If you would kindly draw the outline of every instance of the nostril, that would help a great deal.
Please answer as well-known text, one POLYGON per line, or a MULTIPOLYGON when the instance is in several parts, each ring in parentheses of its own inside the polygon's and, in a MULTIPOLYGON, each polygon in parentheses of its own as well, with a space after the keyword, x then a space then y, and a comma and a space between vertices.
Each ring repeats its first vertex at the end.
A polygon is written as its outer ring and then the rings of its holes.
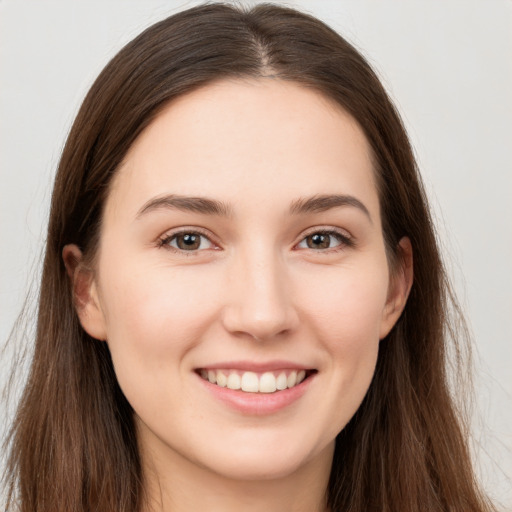
POLYGON ((233 296, 231 301, 225 306, 221 318, 223 325, 228 332, 239 337, 245 336, 254 341, 262 342, 285 336, 296 330, 299 322, 297 311, 291 301, 289 293, 285 293, 281 286, 277 284, 280 279, 276 277, 271 283, 269 278, 265 280, 267 284, 258 283, 253 285, 247 284, 233 296))
POLYGON ((247 316, 240 315, 238 318, 229 317, 225 320, 224 325, 227 331, 236 336, 241 338, 246 337, 251 340, 259 342, 274 341, 290 335, 295 330, 295 322, 291 321, 289 317, 284 316, 280 318, 266 319, 251 318, 247 316))

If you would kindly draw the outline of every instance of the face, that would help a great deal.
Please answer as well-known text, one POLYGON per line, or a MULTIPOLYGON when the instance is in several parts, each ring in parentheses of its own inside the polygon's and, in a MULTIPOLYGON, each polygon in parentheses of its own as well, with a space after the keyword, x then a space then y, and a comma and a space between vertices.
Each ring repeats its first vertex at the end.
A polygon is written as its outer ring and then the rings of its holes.
POLYGON ((373 376, 380 339, 388 333, 402 310, 408 286, 401 277, 391 278, 381 228, 380 211, 369 146, 359 126, 349 115, 318 93, 289 82, 263 79, 255 81, 222 81, 185 95, 168 106, 135 142, 116 175, 106 204, 94 275, 79 313, 84 328, 92 335, 108 342, 119 384, 134 410, 142 450, 161 462, 175 460, 230 478, 253 479, 282 477, 321 460, 330 464, 335 438, 358 409, 373 376))

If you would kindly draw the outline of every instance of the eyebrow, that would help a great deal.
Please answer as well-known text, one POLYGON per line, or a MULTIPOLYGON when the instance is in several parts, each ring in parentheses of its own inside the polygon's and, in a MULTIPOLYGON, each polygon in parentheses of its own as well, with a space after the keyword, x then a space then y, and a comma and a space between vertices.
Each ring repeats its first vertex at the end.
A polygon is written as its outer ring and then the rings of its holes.
MULTIPOLYGON (((139 211, 136 216, 137 219, 150 212, 157 210, 166 209, 186 211, 207 215, 213 215, 225 217, 231 216, 233 211, 230 205, 220 201, 204 197, 186 196, 172 194, 153 198, 146 202, 139 211)), ((352 195, 326 194, 302 198, 293 201, 290 206, 290 214, 297 215, 309 213, 320 213, 335 208, 349 206, 357 208, 365 214, 372 223, 372 218, 366 206, 359 200, 352 195)))
POLYGON ((185 211, 208 215, 214 215, 226 217, 232 215, 232 210, 230 206, 223 202, 203 197, 194 197, 174 195, 173 194, 154 198, 145 203, 137 214, 137 218, 152 211, 163 209, 169 209, 185 211))
POLYGON ((291 214, 317 213, 326 211, 333 208, 349 206, 357 208, 365 214, 371 222, 373 222, 368 209, 360 200, 353 196, 349 195, 330 194, 328 195, 316 195, 309 198, 300 198, 292 202, 290 209, 291 214))

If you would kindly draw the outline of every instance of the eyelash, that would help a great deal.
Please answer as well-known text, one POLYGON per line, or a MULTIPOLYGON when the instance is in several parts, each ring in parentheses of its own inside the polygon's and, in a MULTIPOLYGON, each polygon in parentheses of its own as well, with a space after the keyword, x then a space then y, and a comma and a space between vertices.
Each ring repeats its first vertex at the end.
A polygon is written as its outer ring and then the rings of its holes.
MULTIPOLYGON (((345 234, 340 231, 332 229, 317 228, 304 234, 299 243, 295 244, 294 248, 305 241, 309 237, 316 235, 321 235, 333 237, 339 241, 339 245, 322 250, 309 248, 310 250, 318 253, 327 254, 338 252, 347 248, 354 247, 355 243, 352 237, 345 234)), ((165 235, 159 239, 158 246, 186 256, 195 256, 201 251, 197 249, 186 250, 173 247, 169 244, 180 235, 193 235, 205 238, 214 246, 218 245, 213 242, 210 235, 197 229, 185 229, 165 235)))
POLYGON ((343 250, 347 248, 354 247, 355 243, 353 238, 343 232, 334 229, 316 228, 305 234, 304 234, 302 238, 297 246, 305 241, 310 237, 314 235, 320 235, 333 237, 339 241, 339 245, 334 247, 330 247, 323 250, 309 248, 313 251, 322 254, 330 254, 338 252, 343 250))
POLYGON ((210 235, 196 228, 194 229, 182 229, 178 231, 169 234, 165 234, 162 238, 159 239, 158 246, 182 255, 187 256, 193 256, 200 252, 199 250, 188 250, 176 248, 171 246, 170 243, 180 235, 193 235, 201 237, 207 239, 212 245, 216 246, 215 242, 213 242, 210 235))

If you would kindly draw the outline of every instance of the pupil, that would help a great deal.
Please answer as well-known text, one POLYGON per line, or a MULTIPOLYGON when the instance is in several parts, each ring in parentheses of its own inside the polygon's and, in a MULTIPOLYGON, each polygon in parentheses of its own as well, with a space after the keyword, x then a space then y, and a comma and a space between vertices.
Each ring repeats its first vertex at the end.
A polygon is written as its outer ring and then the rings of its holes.
POLYGON ((196 243, 196 237, 195 235, 187 234, 185 236, 184 234, 183 240, 186 245, 192 245, 196 243))
POLYGON ((185 234, 177 237, 177 244, 180 249, 189 250, 198 248, 200 244, 200 237, 195 234, 185 234))
POLYGON ((330 241, 329 236, 319 233, 311 235, 308 239, 308 246, 311 248, 328 248, 330 244, 330 241))

